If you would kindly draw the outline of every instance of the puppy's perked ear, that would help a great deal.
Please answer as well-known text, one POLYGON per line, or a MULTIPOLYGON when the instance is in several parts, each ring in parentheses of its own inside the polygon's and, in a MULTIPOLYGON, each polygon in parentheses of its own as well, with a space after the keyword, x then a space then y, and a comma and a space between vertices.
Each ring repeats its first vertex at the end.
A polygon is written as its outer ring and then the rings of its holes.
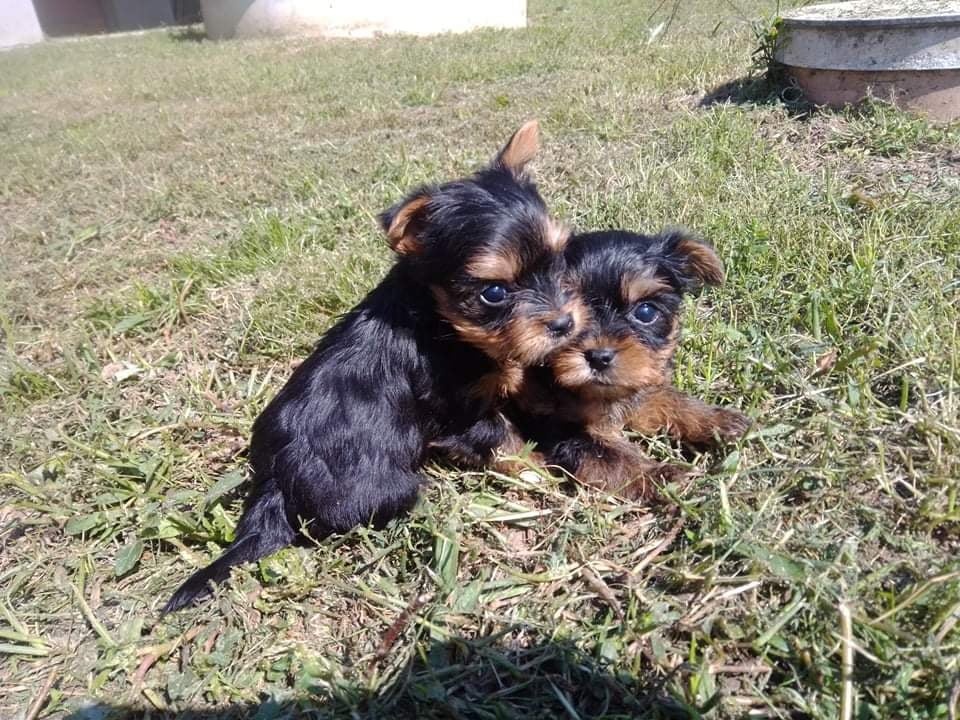
POLYGON ((425 189, 414 193, 396 205, 385 211, 379 217, 381 226, 387 236, 391 249, 399 255, 410 255, 420 253, 423 249, 421 234, 426 222, 427 206, 431 198, 430 194, 425 189))
POLYGON ((504 168, 517 177, 524 175, 526 166, 535 156, 539 149, 539 124, 537 120, 530 120, 518 129, 495 158, 494 165, 504 168))
POLYGON ((665 250, 672 263, 679 279, 686 289, 696 290, 703 286, 717 286, 723 283, 725 274, 723 264, 711 245, 686 231, 676 230, 663 235, 665 250))

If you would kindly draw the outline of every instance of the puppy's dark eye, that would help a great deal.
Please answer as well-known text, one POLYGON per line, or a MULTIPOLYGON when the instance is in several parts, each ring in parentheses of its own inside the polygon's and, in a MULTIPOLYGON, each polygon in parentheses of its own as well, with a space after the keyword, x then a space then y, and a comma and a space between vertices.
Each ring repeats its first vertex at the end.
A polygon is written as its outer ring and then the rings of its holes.
POLYGON ((508 293, 504 286, 495 284, 485 287, 480 294, 481 301, 488 306, 500 306, 506 301, 508 293))
POLYGON ((636 320, 642 324, 649 324, 658 319, 660 312, 656 307, 649 303, 644 302, 639 304, 633 311, 633 315, 636 320))

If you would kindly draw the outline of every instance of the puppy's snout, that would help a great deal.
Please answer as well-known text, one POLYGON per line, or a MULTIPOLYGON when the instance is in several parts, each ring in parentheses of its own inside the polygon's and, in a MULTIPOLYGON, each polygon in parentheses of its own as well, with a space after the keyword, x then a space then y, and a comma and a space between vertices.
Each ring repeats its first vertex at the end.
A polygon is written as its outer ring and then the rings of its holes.
POLYGON ((561 337, 567 335, 573 330, 575 322, 572 314, 568 313, 554 319, 547 323, 547 327, 553 334, 561 337))
POLYGON ((613 363, 616 353, 613 349, 607 348, 595 348, 584 351, 584 355, 588 363, 593 370, 600 371, 604 371, 613 363))

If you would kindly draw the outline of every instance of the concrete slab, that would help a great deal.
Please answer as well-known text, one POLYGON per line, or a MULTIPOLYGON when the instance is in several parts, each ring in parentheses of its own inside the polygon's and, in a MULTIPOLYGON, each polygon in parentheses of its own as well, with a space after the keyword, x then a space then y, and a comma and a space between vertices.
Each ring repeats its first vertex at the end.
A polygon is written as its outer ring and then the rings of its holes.
POLYGON ((462 32, 482 27, 513 28, 526 26, 526 0, 486 0, 480 3, 445 0, 328 0, 322 3, 311 0, 201 0, 207 35, 214 39, 263 35, 297 35, 362 38, 395 33, 426 35, 447 32, 462 32))

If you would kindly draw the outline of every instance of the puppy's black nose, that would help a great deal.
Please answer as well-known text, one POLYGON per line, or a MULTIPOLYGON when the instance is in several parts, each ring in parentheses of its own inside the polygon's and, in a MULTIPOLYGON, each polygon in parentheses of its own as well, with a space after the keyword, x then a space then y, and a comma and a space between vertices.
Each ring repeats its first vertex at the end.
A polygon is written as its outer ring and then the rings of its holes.
POLYGON ((595 348, 584 351, 584 355, 591 368, 595 370, 600 371, 607 369, 614 360, 616 353, 614 350, 607 348, 595 348))
POLYGON ((564 336, 570 333, 574 325, 574 319, 572 315, 568 313, 553 320, 547 324, 548 329, 553 333, 560 336, 564 336))

